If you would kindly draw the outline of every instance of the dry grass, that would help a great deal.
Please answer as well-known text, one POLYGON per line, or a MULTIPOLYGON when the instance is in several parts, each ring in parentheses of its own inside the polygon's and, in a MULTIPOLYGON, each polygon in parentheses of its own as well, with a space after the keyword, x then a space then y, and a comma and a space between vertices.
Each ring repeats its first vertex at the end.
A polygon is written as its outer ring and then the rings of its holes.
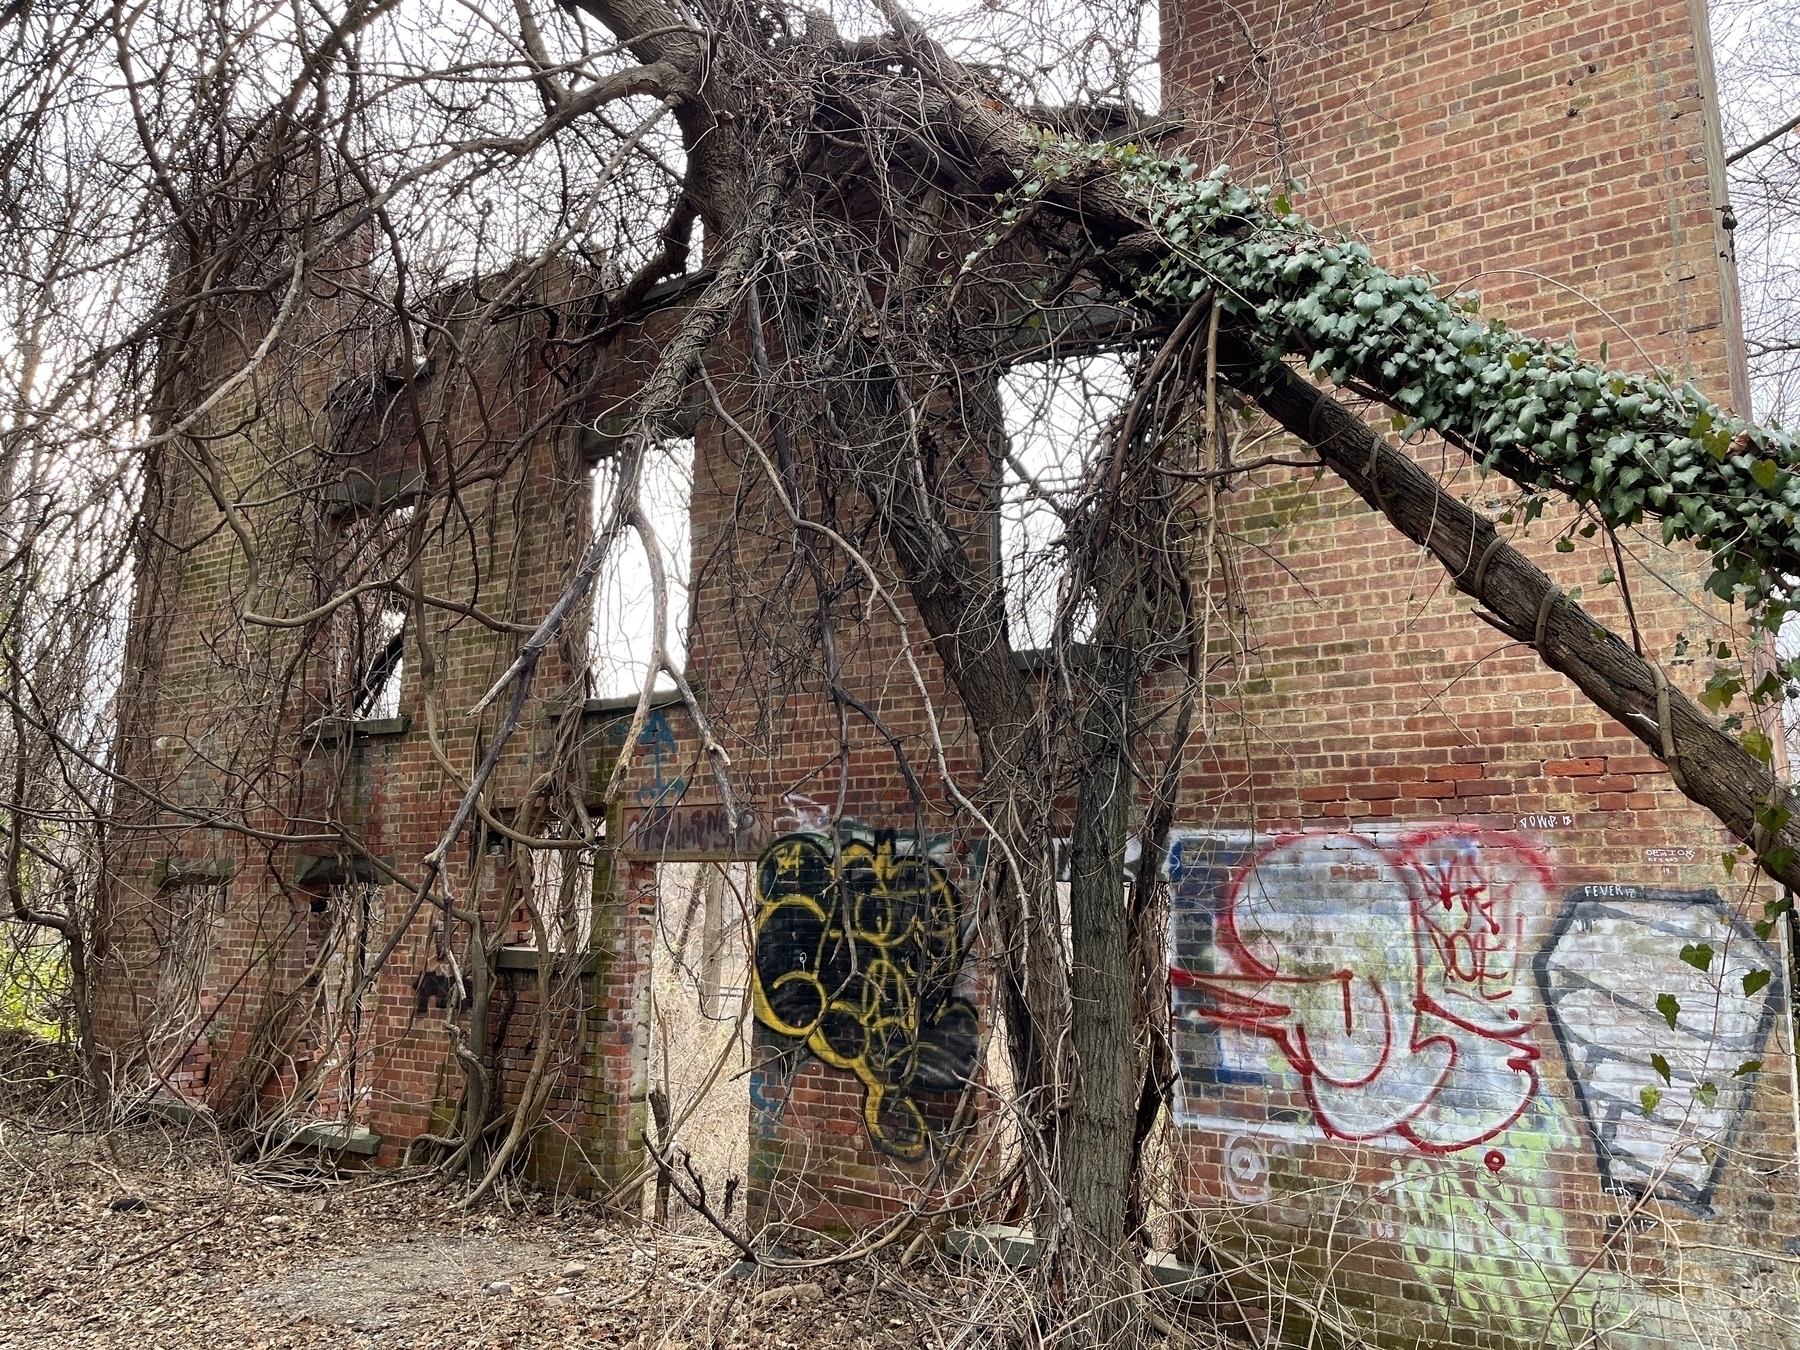
MULTIPOLYGON (((908 1265, 896 1249, 848 1265, 744 1271, 730 1246, 679 1223, 665 1230, 579 1202, 511 1193, 486 1211, 467 1215, 413 1177, 252 1172, 232 1166, 218 1141, 200 1132, 145 1126, 100 1136, 0 1120, 0 1345, 9 1350, 285 1350, 321 1346, 374 1350, 521 1350, 579 1345, 661 1350, 965 1348, 1042 1343, 1028 1285, 1005 1272, 959 1266, 926 1249, 908 1265)), ((1216 1333, 1176 1334, 1167 1345, 1220 1344, 1216 1333)))

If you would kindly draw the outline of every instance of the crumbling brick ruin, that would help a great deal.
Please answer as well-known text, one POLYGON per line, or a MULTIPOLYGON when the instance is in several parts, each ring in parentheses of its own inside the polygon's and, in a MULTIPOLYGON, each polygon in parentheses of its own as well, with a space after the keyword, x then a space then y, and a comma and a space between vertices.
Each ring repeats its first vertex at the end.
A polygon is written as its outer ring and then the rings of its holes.
MULTIPOLYGON (((583 894, 563 934, 511 933, 491 985, 452 969, 412 891, 493 725, 467 716, 560 589, 592 532, 589 492, 610 424, 655 350, 655 322, 576 353, 558 339, 599 282, 557 262, 436 299, 430 344, 360 326, 350 284, 298 297, 301 329, 204 416, 230 519, 190 459, 157 466, 125 697, 101 1017, 114 1061, 157 1098, 236 1116, 299 1095, 312 1142, 391 1165, 450 1124, 472 1054, 509 1101, 556 1082, 529 1169, 543 1183, 606 1190, 637 1171, 646 1124, 649 950, 661 869, 675 862, 746 865, 766 996, 755 1004, 748 1196, 756 1220, 864 1228, 984 1160, 964 1093, 992 1029, 980 948, 966 937, 985 851, 946 783, 975 778, 978 752, 929 644, 880 609, 836 660, 863 713, 843 719, 829 689, 795 681, 786 531, 759 466, 695 392, 688 674, 731 761, 744 814, 733 830, 684 707, 661 694, 634 737, 629 702, 584 699, 581 633, 552 652, 489 793, 502 807, 445 859, 452 892, 491 925, 511 923, 508 886, 561 881, 583 894), (829 916, 817 901, 835 855, 861 906, 915 906, 930 934, 894 957, 895 977, 929 991, 904 1069, 865 1055, 870 1027, 809 1031, 829 916), (629 766, 597 855, 521 872, 527 845, 570 824, 532 815, 532 779, 559 739, 579 739, 586 800, 595 814, 620 756, 629 766), (306 629, 241 623, 236 614, 290 615, 414 552, 414 588, 471 598, 467 613, 415 608, 382 591, 306 629), (458 320, 493 305, 506 319, 457 349, 458 320), (451 465, 461 494, 482 500, 477 532, 445 505, 451 465), (417 623, 444 641, 422 671, 417 623), (444 1008, 465 1003, 460 1046, 444 1008), (923 789, 917 810, 895 746, 923 789)), ((1214 1248, 1329 1282, 1338 1314, 1400 1344, 1532 1345, 1546 1326, 1610 1328, 1595 1345, 1698 1345, 1724 1326, 1750 1345, 1800 1252, 1784 964, 1718 861, 1732 843, 1644 751, 1526 648, 1506 642, 1341 484, 1272 474, 1236 507, 1239 658, 1190 750, 1170 871, 1175 1164, 1190 1202, 1218 1216, 1214 1248), (1699 943, 1717 956, 1704 972, 1680 954, 1699 943)), ((1602 343, 1746 407, 1703 6, 1685 1, 1232 7, 1196 0, 1164 14, 1166 93, 1208 156, 1285 165, 1314 220, 1362 233, 1388 263, 1425 265, 1523 327, 1602 343)), ((1721 617, 1699 605, 1699 560, 1640 536, 1623 565, 1645 651, 1703 650, 1721 617)), ((1620 632, 1630 621, 1588 551, 1561 556, 1542 525, 1525 547, 1620 632)), ((205 341, 216 376, 240 367, 273 317, 260 304, 221 309, 205 341)), ((1445 462, 1458 490, 1499 516, 1517 493, 1445 462)))

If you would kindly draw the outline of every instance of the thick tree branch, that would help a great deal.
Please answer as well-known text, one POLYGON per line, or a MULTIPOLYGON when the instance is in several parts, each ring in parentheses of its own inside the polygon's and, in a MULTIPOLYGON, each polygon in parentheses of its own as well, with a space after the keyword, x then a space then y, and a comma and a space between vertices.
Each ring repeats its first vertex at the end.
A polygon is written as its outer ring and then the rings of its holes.
POLYGON ((1800 887, 1800 823, 1786 817, 1793 809, 1790 792, 1767 766, 1709 720, 1652 664, 1565 595, 1545 573, 1502 539, 1490 521, 1460 500, 1330 395, 1285 368, 1260 383, 1253 375, 1260 358, 1235 341, 1221 341, 1221 373, 1252 396, 1286 430, 1313 445, 1325 463, 1404 535, 1433 554, 1461 589, 1487 608, 1475 613, 1514 639, 1531 644, 1548 665, 1569 677, 1595 703, 1668 763, 1679 791, 1714 813, 1736 837, 1754 847, 1766 871, 1785 886, 1800 887), (1779 823, 1772 833, 1763 822, 1779 823))
POLYGON ((1769 145, 1800 126, 1800 113, 1779 125, 1758 139, 1728 154, 1725 161, 1728 166, 1769 145))

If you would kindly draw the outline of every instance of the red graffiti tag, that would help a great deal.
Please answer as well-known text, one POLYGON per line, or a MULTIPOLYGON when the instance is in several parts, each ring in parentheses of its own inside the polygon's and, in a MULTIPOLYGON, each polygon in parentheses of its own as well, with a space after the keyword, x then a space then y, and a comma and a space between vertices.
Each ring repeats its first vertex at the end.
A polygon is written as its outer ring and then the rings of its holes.
POLYGON ((1419 831, 1387 843, 1352 834, 1297 834, 1278 838, 1234 875, 1217 921, 1214 971, 1171 969, 1172 983, 1199 1000, 1189 1015, 1255 1033, 1276 1043, 1299 1076, 1321 1129, 1330 1137, 1357 1141, 1394 1134, 1429 1152, 1442 1153, 1487 1143, 1521 1116, 1539 1084, 1523 943, 1527 915, 1547 903, 1553 877, 1541 853, 1523 840, 1448 827, 1419 831))

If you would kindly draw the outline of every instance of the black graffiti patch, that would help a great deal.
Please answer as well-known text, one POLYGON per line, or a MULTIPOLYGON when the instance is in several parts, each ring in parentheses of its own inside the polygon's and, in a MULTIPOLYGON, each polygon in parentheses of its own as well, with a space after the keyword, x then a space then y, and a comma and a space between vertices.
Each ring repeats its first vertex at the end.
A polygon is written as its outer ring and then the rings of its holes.
POLYGON ((915 1161, 931 1148, 931 1132, 915 1092, 955 1090, 970 1081, 979 1049, 976 1009, 956 988, 965 959, 960 898, 940 866, 897 853, 893 833, 883 833, 872 843, 849 841, 839 851, 828 838, 803 834, 785 836, 766 847, 758 864, 754 1005, 758 1020, 774 1032, 801 1042, 825 1064, 853 1073, 865 1087, 864 1119, 873 1142, 886 1153, 915 1161))

